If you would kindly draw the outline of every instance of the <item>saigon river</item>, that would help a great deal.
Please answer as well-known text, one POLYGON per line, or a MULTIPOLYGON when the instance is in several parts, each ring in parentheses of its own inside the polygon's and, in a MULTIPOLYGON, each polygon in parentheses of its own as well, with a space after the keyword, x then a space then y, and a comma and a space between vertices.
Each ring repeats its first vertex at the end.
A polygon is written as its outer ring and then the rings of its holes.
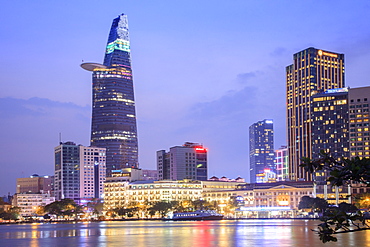
POLYGON ((311 231, 321 221, 311 220, 251 220, 193 221, 180 221, 176 222, 166 221, 117 221, 95 222, 61 223, 44 223, 0 225, 0 246, 28 246, 32 247, 45 246, 81 246, 85 247, 124 246, 146 247, 151 246, 201 247, 218 246, 222 247, 241 246, 267 246, 271 247, 280 246, 297 246, 301 247, 308 246, 312 247, 321 246, 345 246, 370 247, 370 231, 337 234, 338 242, 322 244, 317 234, 311 231))

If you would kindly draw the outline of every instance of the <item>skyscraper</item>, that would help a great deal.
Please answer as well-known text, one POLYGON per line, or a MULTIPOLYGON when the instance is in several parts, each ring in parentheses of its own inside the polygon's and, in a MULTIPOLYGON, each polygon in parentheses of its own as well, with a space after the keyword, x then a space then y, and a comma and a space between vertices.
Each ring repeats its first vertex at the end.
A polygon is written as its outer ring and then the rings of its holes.
POLYGON ((107 175, 110 176, 111 171, 128 167, 138 168, 138 145, 135 106, 133 83, 130 53, 130 45, 127 16, 123 14, 114 19, 109 35, 104 60, 104 64, 92 63, 83 63, 80 67, 93 72, 92 122, 91 131, 91 146, 101 147, 107 149, 106 154, 107 175))
POLYGON ((343 88, 345 84, 344 79, 344 54, 340 54, 317 49, 310 47, 293 55, 293 64, 286 67, 287 111, 287 129, 288 145, 289 167, 289 176, 290 180, 311 180, 312 176, 305 172, 303 168, 299 167, 302 157, 307 157, 312 158, 312 96, 319 92, 323 92, 329 89, 339 88, 343 88))
POLYGON ((208 177, 207 166, 207 149, 203 147, 203 145, 196 143, 187 142, 182 146, 177 146, 171 147, 169 152, 162 150, 157 151, 157 164, 158 176, 159 180, 177 180, 188 179, 205 181, 208 177))
POLYGON ((338 89, 330 89, 322 93, 318 93, 312 97, 312 105, 313 109, 312 114, 312 159, 320 158, 320 151, 330 152, 332 157, 339 159, 343 157, 349 158, 349 131, 348 108, 348 88, 340 88, 338 89))
POLYGON ((265 171, 265 169, 271 172, 276 172, 275 164, 274 163, 274 159, 273 122, 274 121, 266 119, 253 124, 249 128, 250 166, 250 183, 257 183, 257 177, 260 177, 265 171))

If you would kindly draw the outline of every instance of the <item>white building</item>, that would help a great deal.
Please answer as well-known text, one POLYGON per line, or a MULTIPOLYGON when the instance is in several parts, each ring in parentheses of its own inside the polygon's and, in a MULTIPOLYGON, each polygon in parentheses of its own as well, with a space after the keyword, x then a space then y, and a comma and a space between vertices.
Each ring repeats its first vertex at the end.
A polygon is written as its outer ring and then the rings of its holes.
POLYGON ((20 208, 20 215, 23 216, 34 216, 39 208, 40 207, 47 205, 55 201, 55 197, 53 197, 49 194, 33 193, 22 193, 18 194, 15 194, 13 198, 12 205, 20 208))
POLYGON ((68 198, 78 201, 82 199, 102 198, 104 189, 104 183, 106 175, 106 148, 91 147, 87 147, 70 142, 64 142, 55 148, 55 170, 54 193, 57 200, 68 198))

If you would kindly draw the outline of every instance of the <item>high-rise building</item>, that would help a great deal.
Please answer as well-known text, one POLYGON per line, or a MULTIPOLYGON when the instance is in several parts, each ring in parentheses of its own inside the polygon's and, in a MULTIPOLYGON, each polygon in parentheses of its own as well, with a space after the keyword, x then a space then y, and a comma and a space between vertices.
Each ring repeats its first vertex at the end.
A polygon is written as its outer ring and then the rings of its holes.
POLYGON ((69 198, 78 201, 83 199, 102 198, 104 190, 103 185, 106 177, 105 152, 106 152, 105 148, 87 147, 70 142, 64 142, 55 148, 55 167, 54 194, 57 201, 65 198, 69 198))
POLYGON ((249 133, 250 165, 250 183, 257 183, 257 177, 264 176, 265 168, 270 172, 276 172, 274 161, 274 149, 273 120, 266 119, 253 124, 249 128, 249 133))
POLYGON ((127 15, 122 14, 112 21, 113 23, 109 35, 105 53, 104 64, 92 63, 83 63, 80 67, 93 72, 92 78, 93 86, 91 140, 91 146, 106 148, 106 155, 107 174, 110 175, 112 170, 115 170, 129 167, 138 168, 138 145, 135 106, 133 83, 130 53, 130 46, 127 15))
POLYGON ((288 177, 289 172, 288 163, 288 151, 287 146, 281 146, 279 149, 275 150, 275 161, 276 171, 277 181, 288 181, 289 179, 289 175, 288 177))
POLYGON ((344 77, 344 54, 335 53, 317 49, 310 47, 293 55, 293 64, 286 67, 286 86, 287 94, 286 98, 287 108, 287 129, 288 145, 289 167, 289 176, 290 180, 312 180, 312 176, 299 167, 302 157, 312 158, 312 96, 319 92, 323 92, 329 89, 342 88, 345 86, 344 77))
POLYGON ((370 87, 361 87, 357 88, 349 88, 349 112, 350 150, 350 157, 357 157, 364 158, 362 157, 370 158, 370 140, 369 113, 370 109, 369 105, 370 101, 370 87))
POLYGON ((187 142, 182 146, 177 146, 171 147, 169 152, 162 150, 157 151, 157 164, 158 176, 159 180, 177 180, 188 179, 205 181, 208 177, 207 166, 207 152, 209 151, 200 144, 196 143, 187 142))
POLYGON ((330 89, 322 93, 315 94, 312 98, 312 105, 313 109, 312 114, 312 159, 321 158, 320 154, 321 150, 331 154, 332 157, 339 159, 343 157, 349 158, 349 133, 348 110, 348 88, 341 88, 337 89, 330 89))

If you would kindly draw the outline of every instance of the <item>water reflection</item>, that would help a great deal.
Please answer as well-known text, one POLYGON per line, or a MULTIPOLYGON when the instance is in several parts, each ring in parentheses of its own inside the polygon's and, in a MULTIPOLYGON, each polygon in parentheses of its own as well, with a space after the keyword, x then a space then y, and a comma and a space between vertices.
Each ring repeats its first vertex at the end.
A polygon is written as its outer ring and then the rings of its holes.
MULTIPOLYGON (((140 247, 149 246, 184 246, 205 247, 218 246, 222 247, 237 246, 309 246, 338 246, 338 243, 322 244, 315 233, 311 231, 318 223, 317 221, 303 220, 242 220, 240 221, 200 221, 178 222, 144 221, 122 222, 83 223, 59 224, 5 225, 0 225, 0 246, 30 246, 34 247, 43 246, 120 246, 127 245, 140 247)), ((341 246, 370 246, 370 232, 365 231, 337 235, 341 246)))

